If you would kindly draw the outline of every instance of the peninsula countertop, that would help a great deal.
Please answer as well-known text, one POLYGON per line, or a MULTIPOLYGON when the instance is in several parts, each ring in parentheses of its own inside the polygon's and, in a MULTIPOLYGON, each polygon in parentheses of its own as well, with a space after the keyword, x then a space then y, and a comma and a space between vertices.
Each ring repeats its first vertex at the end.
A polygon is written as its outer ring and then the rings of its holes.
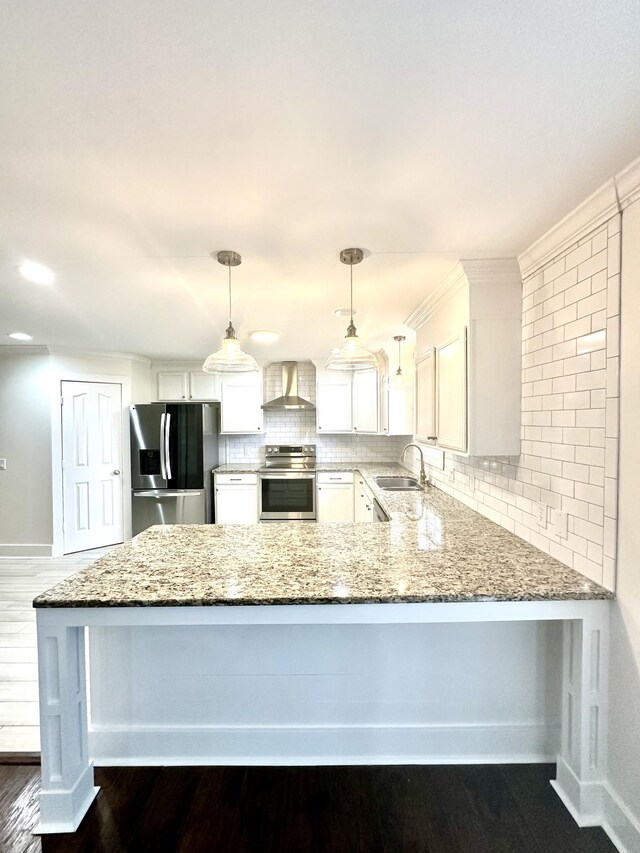
MULTIPOLYGON (((375 476, 408 473, 399 465, 341 464, 320 466, 319 470, 359 471, 391 520, 387 523, 321 523, 296 521, 248 525, 177 525, 152 527, 34 599, 34 607, 94 607, 381 603, 572 600, 609 599, 612 593, 437 489, 429 486, 422 492, 384 492, 375 484, 375 476)), ((221 473, 256 471, 257 465, 221 467, 221 473)))

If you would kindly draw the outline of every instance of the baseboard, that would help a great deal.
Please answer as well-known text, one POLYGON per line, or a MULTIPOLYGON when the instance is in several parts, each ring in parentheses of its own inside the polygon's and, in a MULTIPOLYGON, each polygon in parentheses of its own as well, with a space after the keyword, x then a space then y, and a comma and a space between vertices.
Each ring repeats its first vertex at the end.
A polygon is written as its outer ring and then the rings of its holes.
POLYGON ((550 783, 576 822, 580 827, 598 826, 602 825, 602 796, 603 784, 599 782, 583 782, 578 779, 573 771, 565 761, 558 755, 556 761, 556 779, 550 783))
POLYGON ((89 732, 89 750, 95 765, 290 765, 424 764, 519 763, 554 762, 558 733, 557 726, 528 724, 524 725, 462 726, 328 726, 203 727, 199 726, 169 727, 93 727, 89 732))
POLYGON ((603 817, 602 826, 613 843, 621 853, 640 853, 640 820, 634 817, 619 797, 608 784, 603 785, 602 805, 603 817))
POLYGON ((0 544, 0 557, 52 557, 53 545, 25 544, 0 544))

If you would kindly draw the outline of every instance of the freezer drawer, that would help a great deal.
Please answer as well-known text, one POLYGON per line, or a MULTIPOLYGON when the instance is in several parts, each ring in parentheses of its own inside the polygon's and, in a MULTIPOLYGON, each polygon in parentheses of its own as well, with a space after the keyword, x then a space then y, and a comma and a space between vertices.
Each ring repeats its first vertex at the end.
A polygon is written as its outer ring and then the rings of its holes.
POLYGON ((132 494, 132 532, 134 536, 153 525, 162 524, 204 524, 206 520, 206 493, 204 489, 198 490, 172 490, 168 489, 158 490, 134 490, 132 494))

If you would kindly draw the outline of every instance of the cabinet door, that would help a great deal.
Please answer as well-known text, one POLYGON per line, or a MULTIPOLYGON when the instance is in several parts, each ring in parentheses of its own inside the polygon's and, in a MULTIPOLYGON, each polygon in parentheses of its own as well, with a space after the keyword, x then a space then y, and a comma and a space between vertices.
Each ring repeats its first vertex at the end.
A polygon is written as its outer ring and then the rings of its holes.
POLYGON ((353 405, 353 429, 360 433, 378 433, 378 387, 379 383, 377 370, 373 369, 354 373, 352 383, 353 405))
POLYGON ((343 379, 330 381, 320 380, 317 384, 316 414, 317 418, 317 431, 323 433, 352 432, 352 378, 348 376, 343 379))
POLYGON ((361 478, 356 483, 355 487, 354 504, 354 520, 357 522, 368 522, 373 521, 373 496, 361 478))
POLYGON ((222 379, 221 392, 221 432, 246 434, 253 433, 261 433, 263 428, 262 397, 262 384, 258 378, 246 379, 225 378, 222 379))
POLYGON ((164 400, 171 401, 179 401, 186 400, 188 391, 187 384, 187 374, 183 372, 160 372, 157 374, 158 384, 158 394, 157 398, 160 402, 164 400))
POLYGON ((466 327, 459 335, 437 347, 436 366, 437 420, 437 443, 439 447, 465 452, 467 448, 467 372, 466 327))
POLYGON ((416 438, 423 442, 434 441, 436 436, 435 397, 435 348, 430 348, 427 352, 416 364, 416 438))
POLYGON ((215 520, 217 524, 251 524, 258 523, 258 485, 230 485, 216 484, 216 515, 215 520))
POLYGON ((189 399, 206 401, 215 400, 220 400, 220 381, 218 375, 201 372, 189 372, 189 399))
POLYGON ((413 435, 414 431, 414 400, 413 385, 403 385, 398 387, 391 381, 388 391, 388 435, 413 435))
POLYGON ((319 522, 354 522, 354 486, 350 483, 339 483, 337 484, 323 484, 318 486, 317 516, 319 522))

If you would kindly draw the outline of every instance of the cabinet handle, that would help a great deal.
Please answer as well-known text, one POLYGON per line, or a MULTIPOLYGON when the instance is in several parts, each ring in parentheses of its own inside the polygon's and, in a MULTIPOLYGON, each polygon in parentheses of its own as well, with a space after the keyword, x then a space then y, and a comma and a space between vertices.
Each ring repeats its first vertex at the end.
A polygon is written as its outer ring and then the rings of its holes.
POLYGON ((236 478, 231 477, 230 480, 233 481, 241 481, 241 478, 238 477, 236 478))
POLYGON ((185 395, 181 395, 183 396, 180 398, 184 400, 185 399, 185 395))
POLYGON ((427 440, 432 441, 433 441, 437 440, 437 436, 427 436, 427 440))

